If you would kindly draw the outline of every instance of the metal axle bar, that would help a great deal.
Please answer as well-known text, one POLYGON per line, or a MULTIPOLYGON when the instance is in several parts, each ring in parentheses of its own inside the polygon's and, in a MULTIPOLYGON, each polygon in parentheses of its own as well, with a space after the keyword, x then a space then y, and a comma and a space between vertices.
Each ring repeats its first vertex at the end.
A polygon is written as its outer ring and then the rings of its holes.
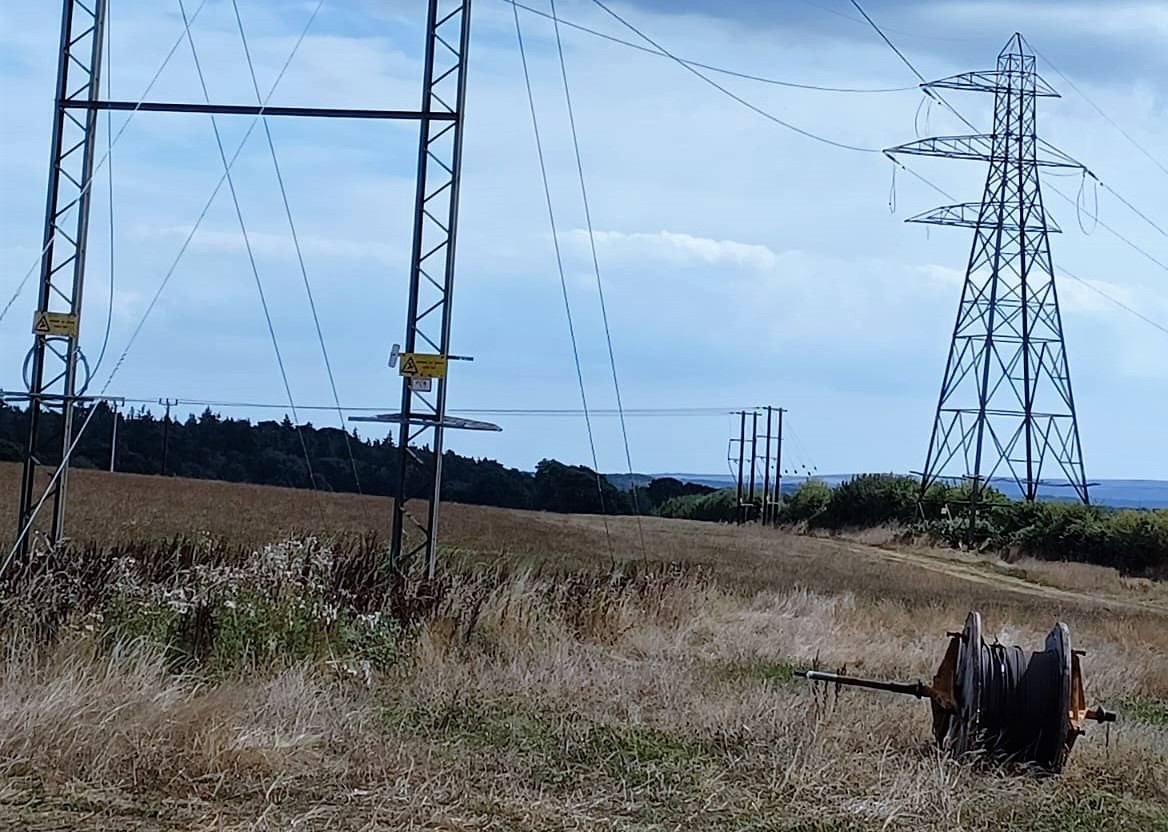
POLYGON ((258 105, 228 105, 187 103, 67 100, 61 103, 64 108, 92 111, 135 111, 204 114, 268 116, 294 116, 305 117, 419 121, 425 119, 437 121, 454 121, 457 114, 435 111, 427 114, 420 111, 369 109, 276 106, 258 105))
POLYGON ((796 671, 795 675, 806 678, 810 681, 820 681, 911 695, 921 698, 932 698, 934 692, 931 688, 921 682, 909 683, 885 682, 845 676, 833 673, 807 670, 809 671, 796 671))

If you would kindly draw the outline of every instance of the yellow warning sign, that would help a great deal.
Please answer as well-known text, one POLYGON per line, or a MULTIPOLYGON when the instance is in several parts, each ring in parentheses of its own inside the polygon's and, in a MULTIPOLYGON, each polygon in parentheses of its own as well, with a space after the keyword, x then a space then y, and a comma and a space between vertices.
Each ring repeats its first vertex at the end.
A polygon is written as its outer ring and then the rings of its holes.
POLYGON ((78 330, 78 315, 42 311, 34 314, 33 333, 44 336, 63 336, 76 337, 78 330))
POLYGON ((444 378, 446 374, 447 360, 445 356, 437 354, 411 353, 401 353, 400 358, 400 375, 412 378, 444 378))

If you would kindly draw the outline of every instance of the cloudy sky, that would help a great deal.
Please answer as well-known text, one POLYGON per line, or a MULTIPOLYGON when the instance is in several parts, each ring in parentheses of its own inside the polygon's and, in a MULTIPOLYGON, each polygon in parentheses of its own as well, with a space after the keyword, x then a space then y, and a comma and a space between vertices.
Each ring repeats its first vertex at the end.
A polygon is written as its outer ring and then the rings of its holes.
MULTIPOLYGON (((628 408, 706 408, 710 411, 628 418, 633 465, 640 471, 725 472, 730 418, 718 408, 772 404, 789 408, 788 460, 829 472, 920 469, 925 451, 969 247, 969 231, 907 224, 902 220, 947 200, 893 167, 881 154, 829 147, 772 122, 668 60, 565 27, 564 45, 618 370, 628 408)), ((477 360, 452 369, 452 409, 579 409, 580 401, 510 5, 504 0, 475 0, 453 346, 477 360)), ((1144 156, 1052 67, 1059 70, 1154 156, 1165 146, 1163 87, 1168 10, 1148 2, 870 0, 864 6, 927 78, 989 67, 1013 31, 1021 31, 1047 60, 1041 70, 1064 97, 1040 102, 1040 132, 1162 225, 1166 159, 1144 156)), ((397 377, 384 365, 389 346, 403 337, 417 127, 402 124, 271 120, 343 406, 396 408, 397 377)), ((820 92, 712 74, 729 91, 792 125, 844 144, 873 149, 966 129, 942 108, 925 106, 911 74, 844 0, 625 0, 612 8, 679 56, 745 73, 804 84, 894 92, 820 92)), ((1062 308, 1088 475, 1094 477, 1167 477, 1161 413, 1168 403, 1167 335, 1098 295, 1091 286, 1168 325, 1168 274, 1076 210, 1079 178, 1047 178, 1048 212, 1066 232, 1053 238, 1054 260, 1091 285, 1060 277, 1062 308)), ((287 403, 229 194, 216 200, 108 392, 125 397, 287 403)), ((114 270, 111 351, 95 382, 102 385, 222 173, 208 116, 142 114, 134 117, 112 153, 114 270)), ((60 4, 25 2, 0 7, 0 309, 37 256, 41 232, 60 4)), ((424 3, 401 0, 327 0, 271 103, 416 109, 419 100, 424 3)), ((551 23, 521 10, 590 406, 612 408, 614 396, 551 23)), ((244 213, 298 405, 330 405, 332 399, 263 134, 257 129, 234 168, 244 213)), ((177 1, 112 0, 110 76, 114 98, 137 100, 183 30, 177 1)), ((450 437, 454 449, 528 468, 545 456, 589 464, 588 439, 580 416, 497 416, 504 433, 450 437)), ((221 103, 255 102, 229 1, 208 0, 193 29, 212 97, 221 103)), ((240 0, 262 88, 270 87, 317 0, 240 0)), ((110 211, 104 170, 94 203, 83 342, 91 361, 100 350, 110 296, 110 211)), ((0 388, 19 389, 35 294, 32 280, 0 325, 0 388)), ((910 167, 963 201, 979 198, 984 169, 979 163, 915 159, 910 167)), ((1099 217, 1152 255, 1168 262, 1166 238, 1102 190, 1099 217)), ((151 99, 198 101, 203 93, 185 43, 163 71, 151 99)), ((631 41, 638 37, 587 0, 560 0, 561 17, 631 41)), ((625 469, 617 419, 595 418, 601 468, 625 469)), ((991 102, 985 95, 951 93, 950 102, 988 130, 991 102)), ((239 117, 219 120, 230 153, 251 123, 239 117)), ((220 409, 233 415, 280 417, 279 412, 220 409)), ((335 414, 311 412, 313 423, 337 422, 335 414)))

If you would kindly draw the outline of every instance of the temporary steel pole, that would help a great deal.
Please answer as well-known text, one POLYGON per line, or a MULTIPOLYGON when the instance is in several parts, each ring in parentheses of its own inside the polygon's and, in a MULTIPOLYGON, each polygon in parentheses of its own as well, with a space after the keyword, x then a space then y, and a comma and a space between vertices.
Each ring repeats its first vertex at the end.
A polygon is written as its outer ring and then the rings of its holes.
MULTIPOLYGON (((415 219, 404 352, 411 355, 420 348, 443 357, 449 355, 465 101, 470 31, 470 0, 429 0, 415 206, 415 219)), ((427 576, 432 578, 436 570, 438 513, 440 504, 447 389, 444 375, 433 380, 436 392, 430 393, 413 378, 403 375, 398 453, 398 486, 392 517, 390 564, 396 575, 406 571, 417 554, 425 555, 427 576), (429 501, 425 524, 414 522, 421 539, 408 547, 405 542, 406 503, 412 474, 416 471, 421 492, 429 501), (424 457, 411 447, 430 435, 429 457, 424 457)))
MULTIPOLYGON (((67 110, 70 103, 90 104, 98 97, 107 0, 94 0, 90 5, 73 0, 64 0, 58 59, 58 70, 38 297, 33 323, 34 343, 30 354, 29 403, 29 427, 20 494, 17 557, 11 568, 19 570, 26 564, 31 543, 31 526, 38 503, 35 486, 48 432, 44 417, 46 410, 61 413, 58 449, 50 459, 63 463, 72 441, 74 404, 76 400, 79 326, 82 302, 97 121, 97 112, 91 109, 77 117, 67 110)), ((65 466, 45 497, 50 497, 53 507, 49 536, 54 542, 62 537, 68 472, 65 466)))

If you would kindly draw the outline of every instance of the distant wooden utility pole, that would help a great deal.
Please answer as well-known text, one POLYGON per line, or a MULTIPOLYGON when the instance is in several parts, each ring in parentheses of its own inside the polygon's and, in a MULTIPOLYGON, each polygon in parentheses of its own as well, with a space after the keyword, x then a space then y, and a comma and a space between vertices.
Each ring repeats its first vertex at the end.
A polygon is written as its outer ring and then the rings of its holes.
POLYGON ((736 517, 737 524, 741 526, 744 521, 744 506, 743 502, 744 490, 743 484, 746 425, 746 410, 740 412, 741 420, 740 425, 739 454, 737 472, 737 494, 736 517))
POLYGON ((111 446, 109 460, 109 472, 113 473, 115 471, 116 455, 119 420, 119 408, 122 400, 109 400, 113 418, 111 437, 111 446))
POLYGON ((172 405, 177 405, 179 400, 172 400, 168 399, 160 399, 159 403, 165 406, 165 412, 163 432, 163 444, 161 466, 161 475, 165 477, 167 470, 168 444, 169 446, 168 438, 170 422, 170 413, 172 405))
POLYGON ((748 507, 753 507, 758 496, 757 477, 758 452, 760 443, 759 424, 762 409, 733 411, 732 415, 739 416, 739 434, 737 440, 731 437, 728 461, 732 468, 736 462, 737 498, 735 520, 738 526, 753 518, 764 525, 776 524, 781 506, 783 414, 787 411, 782 407, 766 406, 766 433, 763 438, 763 481, 761 493, 761 509, 754 515, 748 507), (752 415, 752 426, 750 436, 750 463, 748 469, 746 449, 747 441, 747 414, 752 415), (778 417, 777 443, 774 430, 776 413, 778 417), (735 442, 738 446, 737 455, 733 454, 735 442), (773 487, 771 475, 773 462, 774 469, 773 487))
POLYGON ((774 492, 774 506, 771 513, 771 524, 777 524, 782 506, 782 495, 781 491, 782 473, 783 416, 786 410, 780 407, 777 411, 778 416, 776 458, 775 468, 776 472, 774 492))

